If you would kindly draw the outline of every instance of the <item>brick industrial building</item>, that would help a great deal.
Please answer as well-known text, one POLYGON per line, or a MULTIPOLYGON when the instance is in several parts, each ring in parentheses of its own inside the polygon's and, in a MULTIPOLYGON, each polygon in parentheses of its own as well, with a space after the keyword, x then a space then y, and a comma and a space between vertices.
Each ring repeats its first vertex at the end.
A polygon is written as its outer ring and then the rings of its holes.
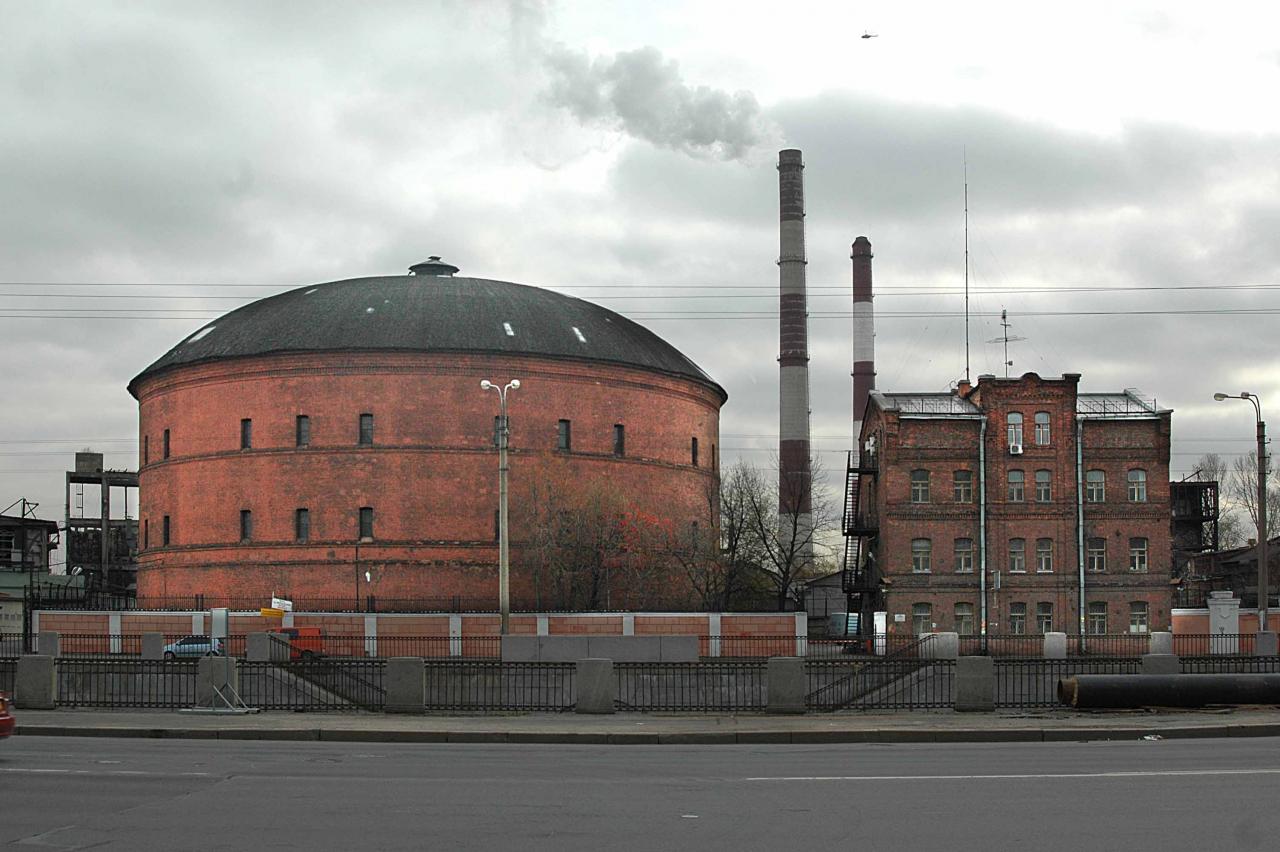
POLYGON ((1171 556, 1169 469, 1171 413, 1131 392, 1078 394, 1078 373, 1047 379, 1030 372, 1017 379, 980 376, 976 385, 961 384, 953 393, 871 393, 861 432, 861 459, 850 478, 858 482, 845 531, 859 539, 865 556, 848 585, 860 594, 864 618, 884 609, 890 632, 956 631, 962 634, 1077 633, 1140 632, 1169 629, 1171 556))
MULTIPOLYGON (((138 575, 139 597, 190 595, 261 597, 283 592, 309 598, 463 598, 497 604, 497 462, 494 439, 498 397, 481 389, 480 380, 522 382, 509 398, 513 518, 534 490, 604 482, 626 494, 637 512, 683 527, 706 516, 708 487, 716 482, 719 413, 725 391, 677 350, 635 322, 586 301, 519 284, 453 276, 458 269, 435 258, 404 276, 358 278, 300 288, 252 303, 205 325, 137 376, 128 387, 139 403, 141 548, 138 575)), ((537 605, 519 555, 525 530, 513 522, 512 601, 517 608, 537 605)))

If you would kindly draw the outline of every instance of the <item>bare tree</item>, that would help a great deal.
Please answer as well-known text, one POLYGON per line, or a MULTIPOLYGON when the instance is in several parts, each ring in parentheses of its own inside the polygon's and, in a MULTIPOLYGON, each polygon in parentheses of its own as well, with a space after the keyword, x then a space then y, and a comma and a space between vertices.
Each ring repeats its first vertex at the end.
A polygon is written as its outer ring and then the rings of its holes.
MULTIPOLYGON (((1228 488, 1232 502, 1239 507, 1247 518, 1247 522, 1253 526, 1256 535, 1261 535, 1263 526, 1259 521, 1258 490, 1258 463, 1256 451, 1252 451, 1246 455, 1237 457, 1232 465, 1228 488)), ((1267 478, 1267 516, 1265 524, 1266 535, 1269 539, 1280 534, 1280 484, 1274 472, 1269 472, 1267 478)))
MULTIPOLYGON (((821 553, 825 549, 822 543, 825 532, 834 526, 834 515, 828 503, 820 498, 821 489, 816 487, 810 516, 780 510, 776 491, 762 474, 754 468, 744 468, 742 490, 751 545, 757 552, 764 575, 772 588, 776 606, 780 611, 785 609, 799 582, 812 574, 815 560, 812 555, 821 553)), ((815 460, 810 462, 815 486, 821 481, 821 472, 815 460)))

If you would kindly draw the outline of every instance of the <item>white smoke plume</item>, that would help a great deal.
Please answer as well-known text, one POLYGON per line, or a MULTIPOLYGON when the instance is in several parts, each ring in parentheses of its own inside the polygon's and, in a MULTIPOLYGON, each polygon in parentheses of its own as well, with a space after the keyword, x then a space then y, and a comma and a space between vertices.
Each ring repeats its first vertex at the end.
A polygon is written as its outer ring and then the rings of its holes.
POLYGON ((545 64, 552 78, 547 94, 552 103, 564 108, 580 121, 609 127, 659 146, 697 156, 708 156, 725 160, 739 160, 774 144, 779 131, 764 116, 754 95, 745 91, 732 92, 687 84, 681 77, 678 64, 651 46, 593 59, 584 53, 557 46, 545 50, 545 64))

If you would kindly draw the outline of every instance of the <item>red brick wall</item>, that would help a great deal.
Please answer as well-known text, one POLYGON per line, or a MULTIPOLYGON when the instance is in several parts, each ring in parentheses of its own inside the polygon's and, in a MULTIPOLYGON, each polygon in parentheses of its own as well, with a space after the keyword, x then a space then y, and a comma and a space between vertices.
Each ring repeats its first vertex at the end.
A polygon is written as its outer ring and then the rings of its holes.
MULTIPOLYGON (((1074 634, 1079 629, 1075 410, 1076 376, 1045 380, 1030 373, 1013 382, 983 380, 970 398, 981 403, 986 413, 987 562, 990 579, 998 570, 1002 588, 988 590, 988 631, 1007 633, 1010 603, 1026 603, 1026 632, 1035 632, 1037 604, 1053 604, 1053 629, 1074 634), (1011 411, 1023 413, 1023 453, 1015 455, 1009 452, 1006 424, 1011 411), (1025 539, 1025 574, 1009 573, 1009 541, 1015 538, 1025 539), (1037 573, 1037 539, 1053 541, 1053 572, 1037 573), (1034 417, 1040 410, 1050 414, 1050 441, 1044 446, 1036 444, 1034 417), (1024 472, 1024 500, 1009 501, 1008 471, 1024 472), (1050 471, 1050 501, 1037 502, 1035 473, 1050 471)), ((910 631, 913 604, 930 603, 936 630, 956 630, 955 604, 972 603, 977 629, 981 617, 977 421, 908 418, 872 405, 864 429, 864 438, 876 433, 881 469, 862 494, 880 520, 875 552, 878 568, 887 581, 885 604, 892 632, 910 631), (911 543, 916 537, 932 541, 932 571, 927 574, 912 573, 911 543), (960 468, 974 471, 974 503, 958 504, 953 499, 953 473, 960 468), (923 469, 930 473, 930 500, 923 504, 910 503, 910 471, 923 469), (955 573, 954 544, 957 538, 973 539, 974 573, 955 573), (894 614, 906 615, 906 622, 894 622, 894 614)), ((1168 484, 1169 416, 1154 419, 1085 421, 1083 428, 1084 469, 1105 469, 1107 476, 1106 502, 1084 506, 1086 538, 1105 537, 1108 543, 1107 571, 1085 574, 1086 602, 1106 602, 1109 632, 1128 632, 1130 602, 1147 601, 1150 630, 1169 629, 1171 616, 1170 573, 1172 565, 1168 484), (1127 501, 1126 474, 1133 467, 1147 471, 1147 501, 1139 504, 1127 501), (1129 572, 1129 537, 1148 538, 1148 573, 1129 572)))
MULTIPOLYGON (((346 599, 356 594, 389 597, 488 597, 496 594, 493 514, 497 506, 496 453, 491 444, 497 396, 479 389, 479 379, 519 377, 523 386, 509 397, 512 426, 511 478, 513 518, 535 484, 551 481, 616 484, 642 511, 682 528, 706 515, 705 497, 718 437, 719 395, 696 382, 617 366, 520 357, 447 356, 409 353, 329 353, 273 356, 187 367, 145 379, 140 386, 140 435, 149 437, 149 462, 140 470, 140 516, 148 532, 138 575, 141 596, 218 595, 251 597, 286 592, 301 597, 346 599), (374 541, 357 545, 358 509, 374 508, 374 541), (359 414, 374 414, 374 447, 357 447, 359 414), (294 511, 310 510, 311 541, 294 542, 294 511), (556 452, 557 420, 572 421, 572 454, 556 452), (295 416, 311 418, 311 447, 295 449, 295 416), (240 510, 253 511, 253 542, 239 542, 240 510), (626 458, 612 457, 615 423, 626 426, 626 458), (253 449, 239 450, 241 418, 253 420, 253 449), (690 437, 699 438, 701 467, 690 465, 690 437), (171 517, 171 546, 160 546, 164 515, 171 517), (171 432, 171 458, 160 458, 163 430, 171 432)), ((513 600, 519 604, 531 594, 530 580, 519 564, 519 544, 527 532, 513 525, 513 600)))

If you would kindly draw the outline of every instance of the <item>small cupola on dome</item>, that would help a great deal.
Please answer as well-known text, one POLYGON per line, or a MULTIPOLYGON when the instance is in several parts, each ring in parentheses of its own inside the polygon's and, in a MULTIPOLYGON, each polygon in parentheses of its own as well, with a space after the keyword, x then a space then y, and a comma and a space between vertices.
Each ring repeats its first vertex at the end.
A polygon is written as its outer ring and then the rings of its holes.
POLYGON ((451 277, 459 271, 458 267, 441 260, 441 256, 430 256, 428 260, 409 267, 411 273, 418 276, 451 277))

